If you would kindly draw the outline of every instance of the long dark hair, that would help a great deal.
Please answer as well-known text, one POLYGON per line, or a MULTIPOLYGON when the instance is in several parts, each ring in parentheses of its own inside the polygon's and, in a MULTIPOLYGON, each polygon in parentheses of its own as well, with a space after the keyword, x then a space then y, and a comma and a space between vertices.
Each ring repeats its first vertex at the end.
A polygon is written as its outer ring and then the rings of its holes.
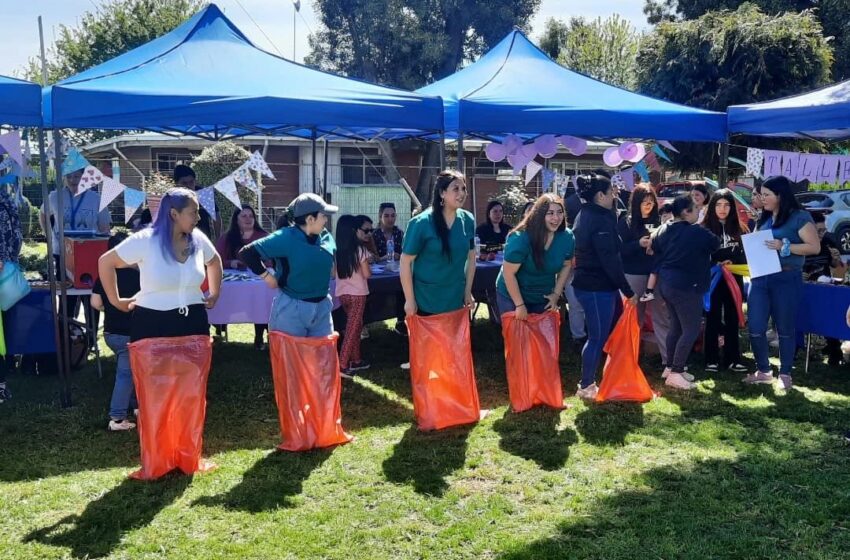
MULTIPOLYGON (((777 215, 773 222, 772 227, 775 228, 782 226, 789 218, 792 213, 797 210, 802 210, 802 207, 794 195, 790 180, 783 176, 777 176, 767 179, 758 191, 763 193, 763 189, 767 189, 773 192, 779 199, 779 206, 777 215)), ((758 222, 758 226, 761 227, 773 216, 773 212, 769 212, 763 210, 758 222)))
POLYGON ((546 215, 551 204, 558 204, 564 213, 564 217, 558 230, 563 232, 566 228, 566 211, 563 200, 558 196, 552 193, 545 193, 533 202, 532 210, 516 227, 513 231, 526 231, 529 238, 533 259, 538 269, 542 269, 544 265, 544 254, 548 231, 546 223, 546 215))
POLYGON ((451 259, 449 236, 449 230, 442 211, 442 201, 440 194, 445 192, 453 181, 459 180, 465 183, 465 178, 463 174, 455 170, 445 170, 438 175, 433 191, 431 206, 436 232, 441 242, 443 255, 447 256, 450 261, 451 259))
POLYGON ((342 279, 349 278, 356 272, 360 262, 361 244, 357 234, 359 227, 358 220, 356 216, 346 214, 339 217, 336 227, 336 240, 337 250, 335 255, 337 271, 337 276, 342 279))
POLYGON ((637 186, 631 194, 627 221, 630 231, 637 233, 645 233, 647 224, 658 225, 660 221, 657 197, 653 188, 645 186, 637 186), (647 219, 644 219, 642 215, 641 206, 646 198, 650 198, 654 205, 652 211, 647 219))
MULTIPOLYGON (((488 202, 486 209, 486 217, 485 224, 492 226, 493 225, 490 219, 490 212, 494 207, 498 206, 503 207, 502 201, 496 200, 492 200, 488 202)), ((500 227, 504 224, 504 215, 502 219, 499 223, 500 227)))
MULTIPOLYGON (((241 209, 237 209, 233 212, 230 225, 225 238, 228 250, 235 256, 244 244, 238 222, 239 214, 244 210, 250 210, 254 218, 254 224, 253 228, 255 232, 267 233, 259 224, 255 210, 249 205, 242 205, 241 209)), ((227 259, 227 256, 222 257, 227 259)))
POLYGON ((736 200, 731 190, 723 188, 717 191, 712 195, 707 206, 705 217, 702 225, 717 236, 723 236, 724 233, 729 236, 735 241, 741 243, 741 235, 746 232, 742 227, 738 216, 736 200), (730 214, 724 225, 716 215, 716 205, 719 200, 726 200, 730 205, 730 214))

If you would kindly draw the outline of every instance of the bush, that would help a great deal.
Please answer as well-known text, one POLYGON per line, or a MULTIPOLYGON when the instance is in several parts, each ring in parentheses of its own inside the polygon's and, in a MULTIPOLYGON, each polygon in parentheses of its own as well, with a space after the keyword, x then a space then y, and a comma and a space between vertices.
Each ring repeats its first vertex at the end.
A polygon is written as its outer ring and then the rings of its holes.
MULTIPOLYGON (((210 186, 232 173, 250 157, 250 152, 244 148, 230 141, 222 141, 207 147, 192 161, 192 168, 196 172, 198 185, 210 186)), ((215 193, 217 207, 222 211, 222 222, 228 222, 233 209, 232 203, 220 193, 215 193)), ((237 191, 243 203, 256 207, 256 194, 244 187, 237 184, 237 191)), ((258 179, 256 172, 254 179, 258 179)))
POLYGON ((43 239, 44 237, 39 221, 39 208, 30 203, 29 199, 23 196, 23 202, 18 208, 23 237, 28 240, 33 239, 43 239))
POLYGON ((21 266, 29 279, 47 278, 47 253, 46 244, 38 242, 25 242, 22 248, 19 260, 21 266))
POLYGON ((522 186, 518 183, 512 183, 505 187, 502 187, 499 194, 490 200, 497 200, 501 202, 504 210, 504 222, 516 225, 521 221, 523 208, 530 200, 522 186))

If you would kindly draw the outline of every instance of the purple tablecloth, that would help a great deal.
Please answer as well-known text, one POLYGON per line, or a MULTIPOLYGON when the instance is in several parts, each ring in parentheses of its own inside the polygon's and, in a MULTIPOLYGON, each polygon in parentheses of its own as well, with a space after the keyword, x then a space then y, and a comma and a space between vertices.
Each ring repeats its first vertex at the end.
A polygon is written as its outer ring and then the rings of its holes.
POLYGON ((216 305, 213 309, 208 310, 208 319, 211 324, 263 324, 268 323, 271 307, 278 290, 270 288, 260 278, 244 272, 227 270, 222 285, 220 297, 216 305), (231 279, 233 274, 238 274, 251 279, 231 279))

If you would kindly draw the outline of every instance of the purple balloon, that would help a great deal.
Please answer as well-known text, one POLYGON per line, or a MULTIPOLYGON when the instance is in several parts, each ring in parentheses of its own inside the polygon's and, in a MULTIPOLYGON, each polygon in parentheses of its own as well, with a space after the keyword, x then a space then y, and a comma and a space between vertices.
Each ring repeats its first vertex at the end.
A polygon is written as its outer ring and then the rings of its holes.
POLYGON ((502 143, 506 148, 506 156, 516 152, 517 150, 521 148, 523 143, 521 137, 512 134, 505 137, 502 143))
POLYGON ((603 160, 605 164, 609 167, 616 167, 620 165, 623 161, 623 159, 620 155, 618 151, 618 147, 612 147, 605 150, 603 154, 603 160))
POLYGON ((642 160, 647 154, 645 145, 641 143, 635 144, 636 148, 636 152, 632 158, 624 158, 633 163, 636 163, 642 160))
POLYGON ((567 135, 557 136, 557 140, 569 151, 575 155, 580 156, 587 152, 587 141, 583 139, 567 135))
POLYGON ((485 154, 488 159, 493 162, 499 162, 505 159, 506 155, 506 148, 501 144, 495 142, 488 145, 485 149, 485 154))
POLYGON ((558 142, 554 135, 544 135, 537 138, 534 143, 537 149, 537 151, 543 158, 552 158, 557 152, 558 142))
POLYGON ((530 143, 522 146, 521 152, 524 156, 528 157, 530 161, 536 157, 538 153, 538 150, 535 143, 530 143))
POLYGON ((634 161, 633 158, 637 155, 638 151, 637 145, 633 142, 625 142, 618 147, 618 153, 622 159, 630 161, 634 161))

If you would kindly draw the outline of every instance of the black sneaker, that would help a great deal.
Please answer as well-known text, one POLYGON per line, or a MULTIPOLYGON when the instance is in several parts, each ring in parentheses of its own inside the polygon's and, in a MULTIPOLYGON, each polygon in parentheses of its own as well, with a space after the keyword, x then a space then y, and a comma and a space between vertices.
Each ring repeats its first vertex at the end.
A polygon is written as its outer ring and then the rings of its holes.
POLYGON ((850 431, 849 431, 844 434, 844 436, 845 442, 850 443, 850 431))
POLYGON ((2 403, 7 400, 10 400, 12 396, 11 393, 7 387, 2 387, 4 388, 0 388, 0 403, 2 403))
POLYGON ((719 368, 718 364, 709 364, 705 366, 705 371, 708 372, 713 373, 717 373, 719 369, 719 368))
POLYGON ((407 327, 405 323, 401 321, 397 321, 392 331, 399 335, 404 337, 408 337, 409 335, 407 327))

